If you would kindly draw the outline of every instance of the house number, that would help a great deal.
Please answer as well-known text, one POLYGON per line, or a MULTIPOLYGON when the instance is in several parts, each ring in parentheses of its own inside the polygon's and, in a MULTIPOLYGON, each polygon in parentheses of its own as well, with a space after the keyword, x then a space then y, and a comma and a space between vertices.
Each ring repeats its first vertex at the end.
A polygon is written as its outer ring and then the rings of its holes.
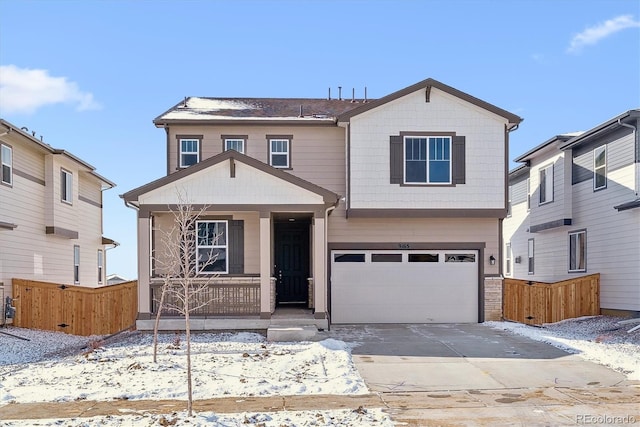
POLYGON ((411 248, 410 244, 406 243, 398 243, 398 248, 401 249, 409 249, 411 248))

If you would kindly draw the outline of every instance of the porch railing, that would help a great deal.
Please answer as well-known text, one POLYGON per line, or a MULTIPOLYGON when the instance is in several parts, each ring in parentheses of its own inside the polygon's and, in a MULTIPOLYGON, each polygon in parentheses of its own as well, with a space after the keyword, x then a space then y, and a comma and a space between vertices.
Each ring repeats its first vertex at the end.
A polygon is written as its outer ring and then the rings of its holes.
MULTIPOLYGON (((189 314, 199 316, 213 316, 236 315, 243 316, 260 314, 260 277, 240 277, 238 278, 217 278, 212 280, 203 291, 197 294, 196 300, 192 300, 191 306, 201 306, 189 314)), ((151 284, 152 312, 157 313, 162 290, 162 281, 153 280, 151 284)), ((179 316, 182 314, 167 308, 179 304, 176 296, 170 293, 165 296, 165 303, 161 315, 172 316, 179 316)))

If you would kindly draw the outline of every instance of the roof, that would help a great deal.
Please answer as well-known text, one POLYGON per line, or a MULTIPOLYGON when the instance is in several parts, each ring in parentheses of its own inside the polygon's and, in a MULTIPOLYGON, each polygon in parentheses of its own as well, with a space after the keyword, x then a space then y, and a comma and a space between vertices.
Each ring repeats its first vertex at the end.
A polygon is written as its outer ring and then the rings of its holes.
POLYGON ((613 207, 616 209, 619 211, 623 211, 638 208, 640 207, 640 198, 636 198, 635 200, 621 204, 613 207))
POLYGON ((202 170, 230 159, 238 161, 305 189, 322 196, 326 202, 337 204, 340 198, 340 196, 324 188, 289 173, 271 166, 256 159, 233 150, 228 150, 204 160, 191 166, 168 175, 125 193, 119 196, 127 203, 132 203, 137 202, 139 196, 164 186, 202 170))
POLYGON ((379 99, 325 99, 303 98, 228 98, 188 97, 154 119, 154 124, 159 127, 168 124, 193 123, 193 121, 223 123, 261 123, 265 121, 277 121, 284 124, 315 124, 334 125, 338 122, 348 122, 350 118, 376 107, 419 90, 429 90, 434 87, 507 119, 511 129, 516 127, 523 119, 518 116, 433 79, 429 78, 379 99))
POLYGON ((7 128, 9 133, 17 133, 35 146, 43 150, 52 154, 62 155, 70 159, 79 164, 88 170, 90 174, 94 176, 107 185, 108 188, 112 188, 116 186, 116 184, 95 172, 95 167, 93 166, 69 152, 63 149, 57 149, 39 140, 33 136, 5 120, 0 118, 0 124, 7 128))
POLYGON ((625 112, 571 139, 561 146, 560 149, 564 150, 573 147, 589 140, 593 137, 599 136, 604 132, 612 131, 622 126, 621 123, 634 122, 640 120, 640 109, 633 109, 625 112))
POLYGON ((560 134, 551 138, 539 145, 533 148, 525 153, 514 159, 514 161, 519 162, 524 162, 529 160, 534 157, 534 154, 540 151, 554 143, 559 142, 563 143, 583 133, 584 132, 573 132, 571 133, 560 134))
POLYGON ((187 121, 216 121, 249 122, 275 120, 286 122, 321 123, 334 124, 338 116, 366 102, 362 100, 295 98, 224 98, 188 97, 153 120, 156 126, 187 121))
POLYGON ((528 175, 529 171, 529 167, 525 164, 521 164, 515 168, 510 171, 508 175, 510 181, 511 180, 515 179, 523 175, 528 175))

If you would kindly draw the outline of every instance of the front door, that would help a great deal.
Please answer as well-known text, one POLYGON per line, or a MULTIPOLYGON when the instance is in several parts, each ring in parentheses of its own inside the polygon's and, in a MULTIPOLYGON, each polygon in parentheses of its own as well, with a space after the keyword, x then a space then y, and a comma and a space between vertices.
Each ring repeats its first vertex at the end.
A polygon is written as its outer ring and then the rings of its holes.
POLYGON ((275 238, 275 269, 274 273, 277 280, 276 285, 276 304, 288 304, 307 303, 308 297, 309 259, 310 252, 309 243, 309 222, 287 222, 279 223, 275 222, 274 226, 275 238))

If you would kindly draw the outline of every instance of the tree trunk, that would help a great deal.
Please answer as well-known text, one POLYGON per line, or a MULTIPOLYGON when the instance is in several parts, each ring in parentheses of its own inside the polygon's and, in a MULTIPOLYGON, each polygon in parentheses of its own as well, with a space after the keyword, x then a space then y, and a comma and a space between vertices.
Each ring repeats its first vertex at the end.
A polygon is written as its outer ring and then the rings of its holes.
POLYGON ((156 317, 154 325, 153 346, 153 362, 157 364, 157 353, 158 333, 160 317, 164 302, 166 291, 167 283, 163 283, 160 300, 157 309, 156 317))
POLYGON ((185 324, 186 334, 187 356, 187 379, 188 397, 187 408, 188 416, 191 417, 193 416, 192 410, 192 406, 193 401, 192 396, 192 383, 191 360, 191 344, 190 321, 190 309, 189 305, 190 293, 190 287, 191 286, 187 285, 185 291, 185 324))

